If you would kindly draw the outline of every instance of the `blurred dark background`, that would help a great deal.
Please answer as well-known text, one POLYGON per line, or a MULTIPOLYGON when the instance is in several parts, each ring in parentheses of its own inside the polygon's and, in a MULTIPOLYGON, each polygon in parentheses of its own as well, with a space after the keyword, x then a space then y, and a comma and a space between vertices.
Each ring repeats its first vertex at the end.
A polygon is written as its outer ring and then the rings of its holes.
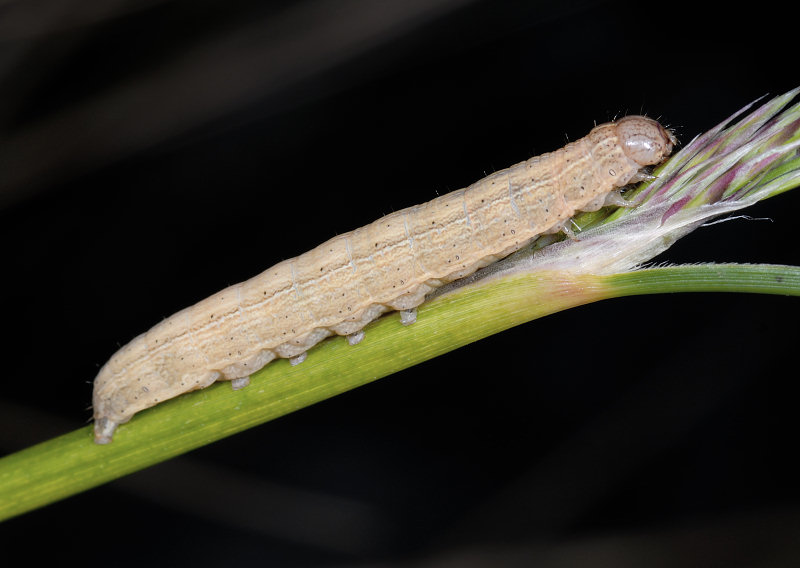
MULTIPOLYGON (((176 0, 0 0, 0 240, 5 339, 2 343, 4 386, 0 400, 0 453, 9 453, 85 425, 96 370, 119 346, 167 315, 382 214, 458 189, 497 169, 560 146, 617 114, 645 112, 673 126, 684 143, 766 92, 776 96, 796 86, 796 23, 767 4, 703 14, 697 5, 676 3, 304 0, 291 2, 176 0)), ((793 298, 697 294, 629 298, 587 306, 529 324, 134 475, 6 522, 0 528, 4 552, 24 551, 28 560, 75 559, 86 565, 367 566, 796 566, 800 561, 800 469, 797 465, 797 301, 793 298)), ((772 221, 735 221, 699 229, 657 259, 666 262, 732 261, 800 264, 792 210, 800 207, 800 191, 793 191, 746 211, 772 221)))

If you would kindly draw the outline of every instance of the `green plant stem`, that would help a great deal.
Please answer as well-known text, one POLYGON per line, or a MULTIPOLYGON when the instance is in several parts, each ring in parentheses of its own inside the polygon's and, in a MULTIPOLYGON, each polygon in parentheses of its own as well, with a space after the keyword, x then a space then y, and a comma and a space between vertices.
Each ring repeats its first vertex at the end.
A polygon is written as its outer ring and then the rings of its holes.
POLYGON ((349 346, 344 338, 334 338, 313 349, 304 365, 292 367, 283 359, 254 374, 250 387, 234 392, 227 383, 218 383, 209 388, 184 395, 137 414, 129 424, 121 426, 111 446, 95 446, 88 426, 0 459, 0 521, 104 483, 362 385, 516 325, 574 306, 612 297, 669 292, 746 292, 800 296, 800 266, 712 264, 648 269, 605 276, 545 272, 509 274, 491 278, 435 298, 421 307, 417 324, 403 328, 396 313, 368 325, 366 339, 356 347, 349 346))
POLYGON ((605 280, 624 296, 659 293, 692 292, 731 292, 788 295, 797 295, 800 288, 800 267, 789 267, 782 265, 718 264, 705 264, 703 265, 677 266, 662 268, 654 268, 612 275, 605 280))

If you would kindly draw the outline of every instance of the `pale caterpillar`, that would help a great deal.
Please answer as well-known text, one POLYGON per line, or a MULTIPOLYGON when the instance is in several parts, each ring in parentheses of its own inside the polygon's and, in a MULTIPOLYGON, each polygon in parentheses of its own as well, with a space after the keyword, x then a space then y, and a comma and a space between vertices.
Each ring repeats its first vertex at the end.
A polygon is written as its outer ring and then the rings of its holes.
POLYGON ((239 283, 169 317, 119 350, 100 370, 94 382, 94 442, 109 443, 117 426, 128 421, 136 412, 195 389, 204 388, 218 380, 231 380, 234 390, 248 385, 250 375, 277 357, 290 358, 293 364, 303 362, 308 349, 331 334, 346 335, 353 346, 363 338, 362 328, 387 310, 400 310, 403 324, 414 323, 417 308, 432 289, 467 275, 515 251, 542 234, 563 231, 572 236, 568 223, 577 211, 595 211, 606 204, 631 205, 620 197, 619 187, 648 177, 641 168, 662 162, 672 151, 675 137, 656 121, 638 115, 594 127, 587 136, 553 152, 535 157, 495 173, 465 188, 446 194, 426 203, 395 212, 351 232, 342 234, 297 257, 282 262, 245 282, 239 283))

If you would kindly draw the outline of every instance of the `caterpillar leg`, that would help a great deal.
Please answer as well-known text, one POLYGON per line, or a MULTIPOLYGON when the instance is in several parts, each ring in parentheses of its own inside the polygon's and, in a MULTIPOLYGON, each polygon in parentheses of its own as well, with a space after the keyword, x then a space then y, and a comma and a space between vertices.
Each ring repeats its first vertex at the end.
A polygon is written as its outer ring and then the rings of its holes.
POLYGON ((644 181, 651 181, 657 179, 657 176, 652 176, 654 175, 649 174, 643 170, 636 172, 630 180, 629 183, 636 183, 644 181))
POLYGON ((580 240, 572 229, 568 222, 561 228, 561 232, 562 232, 571 240, 576 242, 580 240))
POLYGON ((107 444, 111 443, 114 432, 119 424, 107 418, 103 417, 94 421, 94 442, 97 444, 107 444))
POLYGON ((417 308, 412 308, 410 309, 402 310, 398 313, 400 313, 401 324, 405 326, 411 325, 416 322, 417 318, 417 308))
POLYGON ((362 330, 358 330, 360 331, 347 335, 348 344, 352 346, 359 343, 363 340, 365 336, 365 332, 362 330))
POLYGON ((294 366, 299 364, 305 361, 307 357, 307 352, 306 352, 301 353, 301 354, 291 358, 289 360, 290 365, 294 366))
POLYGON ((636 203, 624 199, 621 194, 620 190, 616 190, 609 193, 606 197, 604 202, 604 206, 608 206, 611 205, 621 207, 635 207, 636 203))
POLYGON ((238 378, 230 381, 232 389, 235 390, 240 390, 246 387, 250 384, 250 376, 238 378))

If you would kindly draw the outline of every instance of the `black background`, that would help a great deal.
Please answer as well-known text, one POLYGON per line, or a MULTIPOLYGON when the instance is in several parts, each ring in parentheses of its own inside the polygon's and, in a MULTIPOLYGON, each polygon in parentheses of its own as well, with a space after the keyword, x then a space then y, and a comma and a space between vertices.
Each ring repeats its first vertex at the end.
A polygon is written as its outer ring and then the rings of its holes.
MULTIPOLYGON (((778 95, 797 85, 793 18, 765 4, 706 13, 698 5, 630 2, 524 2, 208 1, 84 2, 17 0, 0 4, 0 237, 4 325, 0 452, 12 452, 84 425, 96 370, 120 345, 175 311, 338 234, 389 212, 464 186, 486 174, 583 136, 594 124, 624 113, 647 113, 672 126, 684 143, 762 94, 778 95)), ((137 474, 8 521, 0 527, 4 552, 24 551, 28 559, 75 559, 83 565, 283 565, 790 566, 800 562, 800 486, 795 458, 798 438, 796 368, 798 303, 790 297, 690 294, 622 299, 591 305, 539 320, 137 474)), ((800 197, 795 190, 746 211, 771 221, 735 221, 700 229, 659 257, 658 261, 800 263, 793 224, 800 197)))

